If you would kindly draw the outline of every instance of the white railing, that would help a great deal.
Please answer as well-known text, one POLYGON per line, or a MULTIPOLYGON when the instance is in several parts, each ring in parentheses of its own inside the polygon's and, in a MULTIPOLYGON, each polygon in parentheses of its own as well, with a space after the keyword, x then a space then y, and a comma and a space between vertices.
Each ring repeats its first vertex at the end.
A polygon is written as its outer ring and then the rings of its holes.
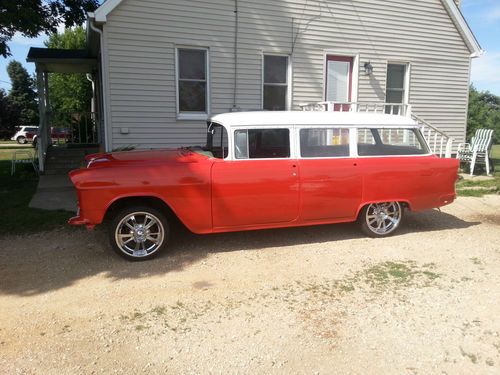
POLYGON ((419 124, 421 131, 425 138, 432 152, 440 157, 451 158, 452 149, 454 140, 442 131, 434 127, 429 123, 416 115, 412 114, 411 118, 419 124))
POLYGON ((326 101, 322 102, 298 104, 303 111, 323 111, 346 112, 359 112, 378 113, 394 115, 400 115, 410 117, 419 125, 424 136, 432 152, 440 157, 451 157, 452 149, 454 140, 445 133, 434 127, 429 123, 416 115, 412 113, 411 105, 400 103, 386 103, 380 102, 376 103, 370 102, 339 102, 326 101))
POLYGON ((407 104, 399 103, 368 102, 343 102, 323 101, 325 102, 307 103, 299 104, 299 107, 304 111, 324 111, 347 112, 359 112, 382 113, 396 115, 411 116, 411 105, 407 104))

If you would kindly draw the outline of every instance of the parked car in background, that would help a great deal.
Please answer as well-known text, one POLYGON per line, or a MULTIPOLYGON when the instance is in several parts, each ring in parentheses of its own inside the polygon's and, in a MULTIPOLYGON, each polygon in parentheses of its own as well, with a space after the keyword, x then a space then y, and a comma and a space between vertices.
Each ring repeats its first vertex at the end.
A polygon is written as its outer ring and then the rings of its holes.
MULTIPOLYGON (((61 127, 51 127, 51 139, 52 143, 66 143, 71 140, 71 132, 69 129, 61 127)), ((36 147, 38 135, 38 132, 32 136, 31 142, 33 142, 33 146, 36 147)))
POLYGON ((417 211, 442 206, 453 202, 459 162, 455 159, 439 158, 431 152, 417 124, 411 118, 395 115, 363 113, 304 112, 246 112, 216 115, 208 122, 207 143, 205 147, 197 146, 166 150, 122 152, 95 154, 87 157, 87 168, 71 171, 70 177, 78 192, 79 208, 77 216, 68 221, 74 225, 85 225, 90 228, 109 220, 109 237, 114 250, 127 259, 138 260, 152 258, 167 246, 171 234, 170 223, 178 219, 191 231, 198 234, 358 221, 364 233, 374 238, 392 235, 401 225, 405 209, 417 211))
POLYGON ((11 140, 16 141, 20 144, 25 144, 29 142, 32 142, 35 135, 37 134, 38 130, 38 126, 19 126, 21 127, 17 127, 16 132, 12 138, 11 136, 11 140))

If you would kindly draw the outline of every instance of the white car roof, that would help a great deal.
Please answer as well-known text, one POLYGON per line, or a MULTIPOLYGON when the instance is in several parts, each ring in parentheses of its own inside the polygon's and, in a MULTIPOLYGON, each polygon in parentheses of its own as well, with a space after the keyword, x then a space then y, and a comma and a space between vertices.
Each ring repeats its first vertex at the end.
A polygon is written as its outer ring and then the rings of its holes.
POLYGON ((363 126, 398 127, 418 127, 417 123, 409 117, 404 116, 375 113, 343 112, 313 111, 256 111, 254 112, 236 112, 219 114, 211 117, 210 121, 220 124, 226 127, 273 125, 337 125, 358 127, 363 126))

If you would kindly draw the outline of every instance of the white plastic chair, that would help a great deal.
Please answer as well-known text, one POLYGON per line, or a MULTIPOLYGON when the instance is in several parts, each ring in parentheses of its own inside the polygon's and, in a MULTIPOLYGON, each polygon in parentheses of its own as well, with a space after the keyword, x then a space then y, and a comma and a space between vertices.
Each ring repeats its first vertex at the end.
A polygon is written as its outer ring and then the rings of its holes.
POLYGON ((33 155, 30 151, 24 150, 20 150, 22 151, 15 151, 12 156, 11 165, 11 175, 12 177, 15 173, 16 168, 16 164, 31 164, 38 175, 38 171, 39 172, 33 155))
POLYGON ((489 154, 491 153, 493 129, 477 129, 474 136, 472 138, 470 143, 462 143, 458 145, 457 154, 456 158, 463 162, 466 162, 470 164, 470 174, 472 177, 476 163, 485 165, 487 174, 490 175, 490 161, 489 154))

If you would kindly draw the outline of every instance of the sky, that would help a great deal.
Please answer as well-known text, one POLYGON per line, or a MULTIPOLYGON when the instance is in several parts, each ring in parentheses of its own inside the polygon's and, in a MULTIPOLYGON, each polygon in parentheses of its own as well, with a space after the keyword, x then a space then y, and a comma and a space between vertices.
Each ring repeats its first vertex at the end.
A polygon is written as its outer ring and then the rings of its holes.
MULTIPOLYGON (((476 88, 483 91, 487 90, 497 95, 500 95, 500 0, 462 0, 461 10, 479 42, 485 52, 480 58, 473 59, 471 75, 471 80, 476 88)), ((17 33, 9 44, 13 56, 6 59, 0 56, 0 87, 8 91, 10 87, 10 81, 6 72, 6 66, 10 60, 15 59, 19 61, 27 68, 30 73, 34 73, 34 64, 25 62, 29 47, 44 47, 43 43, 47 36, 43 35, 33 39, 25 38, 17 33)))

